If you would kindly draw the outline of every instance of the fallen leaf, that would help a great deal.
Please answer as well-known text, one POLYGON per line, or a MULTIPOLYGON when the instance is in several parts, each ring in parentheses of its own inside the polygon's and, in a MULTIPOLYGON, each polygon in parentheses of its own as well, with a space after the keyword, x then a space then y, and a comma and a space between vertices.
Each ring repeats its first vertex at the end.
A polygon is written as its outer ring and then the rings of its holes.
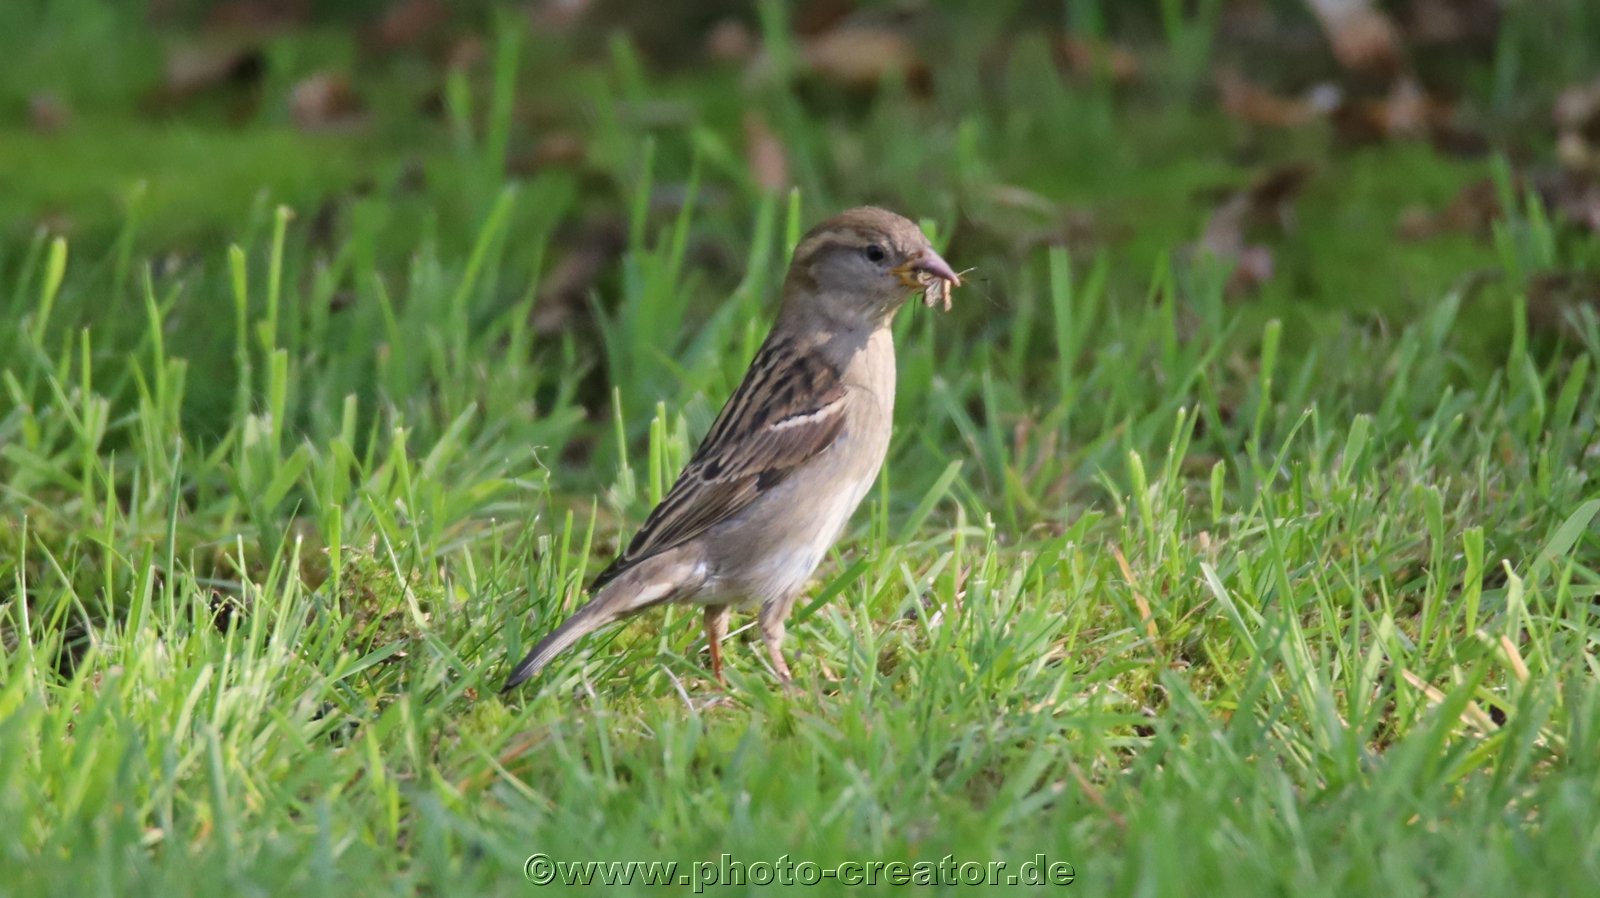
POLYGON ((796 34, 806 36, 816 35, 839 27, 856 11, 859 4, 858 0, 804 0, 804 2, 790 3, 791 15, 791 26, 796 34))
POLYGON ((1342 103, 1333 111, 1332 119, 1340 138, 1354 145, 1401 139, 1424 139, 1460 143, 1471 136, 1455 127, 1453 105, 1428 94, 1415 78, 1408 76, 1395 79, 1386 96, 1380 99, 1356 100, 1342 103))
POLYGON ((1303 100, 1283 97, 1249 81, 1236 70, 1226 69, 1218 74, 1216 81, 1224 113, 1234 120, 1253 125, 1281 128, 1301 126, 1316 119, 1321 112, 1313 103, 1303 100))
POLYGON ((443 0, 397 0, 388 6, 376 26, 374 34, 380 48, 391 50, 415 45, 437 36, 451 18, 451 7, 443 0))
POLYGON ((1387 137, 1424 137, 1436 121, 1448 116, 1448 108, 1430 98, 1414 78, 1407 77, 1395 80, 1388 97, 1379 107, 1384 132, 1387 137))
POLYGON ((1058 63, 1069 74, 1075 77, 1087 79, 1107 76, 1114 85, 1125 85, 1137 81, 1141 73, 1138 59, 1131 51, 1099 39, 1085 38, 1067 34, 1057 38, 1054 43, 1058 63))
POLYGON ((303 24, 308 20, 313 0, 227 0, 211 6, 206 16, 206 27, 211 30, 262 37, 278 34, 303 24))
POLYGON ((481 36, 473 34, 459 37, 452 42, 445 55, 445 68, 450 71, 466 71, 483 64, 488 55, 486 43, 481 36))
POLYGON ((535 29, 542 33, 558 33, 568 31, 581 22, 594 4, 593 0, 539 0, 528 6, 528 16, 535 29))
POLYGON ((1374 6, 1371 0, 1306 0, 1328 39, 1336 59, 1346 70, 1388 77, 1401 70, 1402 57, 1401 44, 1398 32, 1388 15, 1374 6))
POLYGON ((1600 77, 1588 83, 1569 87, 1561 92, 1554 103, 1553 116, 1558 131, 1557 156, 1563 166, 1576 170, 1600 170, 1600 77))
POLYGON ((714 25, 707 35, 706 48, 711 59, 721 62, 743 63, 749 60, 756 51, 756 39, 748 25, 736 18, 725 18, 714 25))
POLYGON ((163 92, 170 98, 180 99, 219 86, 253 86, 259 83, 265 71, 265 57, 259 48, 252 45, 195 44, 175 46, 167 54, 163 82, 163 92))
MULTIPOLYGON (((1244 233, 1251 208, 1249 194, 1247 190, 1233 193, 1211 213, 1204 226, 1197 248, 1218 259, 1235 263, 1237 275, 1238 267, 1249 248, 1244 233)), ((1240 276, 1258 283, 1270 276, 1271 261, 1269 253, 1265 261, 1266 275, 1258 277, 1263 261, 1257 253, 1252 265, 1240 276)), ((1234 278, 1230 276, 1229 293, 1233 292, 1234 278)))
POLYGON ((1568 87, 1559 94, 1554 104, 1553 115, 1558 128, 1565 131, 1578 131, 1590 137, 1600 137, 1600 77, 1585 84, 1568 87))
POLYGON ((927 70, 909 39, 903 32, 883 27, 860 25, 847 25, 822 33, 806 41, 801 48, 802 59, 811 73, 849 87, 874 87, 889 75, 900 75, 912 86, 926 81, 927 70))
POLYGON ((758 188, 765 192, 781 191, 790 185, 788 158, 787 152, 782 142, 756 110, 748 110, 743 119, 747 166, 752 180, 758 188))
POLYGON ((1423 240, 1448 232, 1485 235, 1489 233, 1492 223, 1502 214, 1496 186, 1491 179, 1485 178, 1464 185, 1444 210, 1434 211, 1422 206, 1410 206, 1401 213, 1398 229, 1399 235, 1408 240, 1423 240))
POLYGON ((1260 175, 1252 181, 1249 192, 1254 207, 1262 218, 1283 229, 1291 229, 1294 215, 1293 203, 1314 172, 1309 166, 1302 164, 1289 164, 1276 167, 1260 175))
POLYGON ((1274 168, 1259 175, 1245 188, 1228 193, 1208 218, 1195 250, 1233 265, 1225 290, 1229 297, 1239 297, 1253 292, 1273 276, 1275 268, 1274 258, 1270 248, 1263 243, 1249 241, 1251 231, 1283 232, 1291 228, 1293 221, 1293 202, 1312 173, 1309 167, 1297 164, 1274 168))
POLYGON ((345 130, 362 126, 367 120, 364 104, 352 87, 347 77, 341 73, 318 72, 294 84, 289 101, 291 116, 297 127, 305 131, 345 130))
POLYGON ((1565 169, 1582 170, 1593 168, 1600 163, 1600 157, 1588 141, 1579 132, 1565 131, 1558 134, 1556 148, 1556 158, 1565 169))
MULTIPOLYGON (((1514 195, 1522 197, 1531 189, 1541 204, 1557 222, 1578 226, 1600 234, 1600 177, 1592 173, 1558 168, 1549 168, 1531 173, 1517 172, 1513 178, 1511 188, 1514 195)), ((1412 207, 1403 212, 1398 227, 1400 235, 1408 239, 1425 239, 1447 232, 1469 233, 1482 237, 1491 233, 1492 223, 1504 216, 1498 188, 1491 179, 1485 178, 1466 184, 1443 210, 1432 212, 1423 207, 1412 207)))
POLYGON ((1405 19, 1405 33, 1411 43, 1417 45, 1459 46, 1463 44, 1481 46, 1491 45, 1498 35, 1502 11, 1502 0, 1411 0, 1405 19))

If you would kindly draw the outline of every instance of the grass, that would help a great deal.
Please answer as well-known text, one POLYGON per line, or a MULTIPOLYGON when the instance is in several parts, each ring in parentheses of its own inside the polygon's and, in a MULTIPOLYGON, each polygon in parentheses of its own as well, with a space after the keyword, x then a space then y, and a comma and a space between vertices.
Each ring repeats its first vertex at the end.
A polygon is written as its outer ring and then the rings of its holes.
MULTIPOLYGON (((0 894, 526 894, 525 861, 676 861, 683 876, 791 862, 951 862, 1072 865, 1073 888, 1096 894, 1587 894, 1600 874, 1600 487, 1600 319, 1576 304, 1557 333, 1529 326, 1527 287, 1540 271, 1593 269, 1598 243, 1516 200, 1492 237, 1395 243, 1394 213, 1497 170, 1404 145, 1335 154, 1314 135, 1265 139, 1264 154, 1317 165, 1273 283, 1244 303, 1224 296, 1225 272, 1176 251, 1204 222, 1198 188, 1241 181, 1226 122, 1159 97, 1115 98, 1029 75, 983 97, 968 56, 936 72, 931 103, 886 94, 848 114, 819 115, 785 87, 744 98, 731 72, 648 79, 624 42, 563 84, 589 102, 590 170, 504 177, 515 74, 538 64, 532 39, 502 30, 479 81, 458 83, 450 132, 422 151, 422 187, 403 184, 407 153, 333 140, 326 167, 304 168, 279 148, 312 145, 270 121, 197 138, 227 162, 182 178, 191 161, 136 126, 64 134, 59 154, 19 148, 18 202, 54 195, 83 218, 71 239, 6 222, 0 232, 0 423, 0 817, 14 827, 0 852, 0 894), (696 614, 668 610, 593 639, 513 697, 496 696, 505 665, 552 625, 662 492, 756 349, 798 229, 834 207, 879 198, 926 217, 958 266, 978 268, 948 317, 913 307, 899 319, 899 426, 882 480, 790 624, 796 693, 777 688, 756 642, 732 639, 726 694, 708 678, 696 614), (572 328, 534 333, 535 285, 589 209, 620 209, 627 245, 572 328), (739 119, 713 100, 760 104, 793 152, 794 194, 761 194, 738 161, 739 119), (1090 208, 1107 237, 1069 250, 1011 241, 1038 225, 993 198, 1011 185, 1090 208), (87 146, 116 132, 150 161, 106 173, 87 146), (340 167, 353 159, 377 177, 353 196, 340 167), (638 112, 647 105, 691 112, 665 125, 638 112), (127 208, 92 201, 132 189, 127 208)), ((1194 70, 1213 49, 1201 22, 1164 3, 1176 72, 1194 70)), ((1009 62, 1023 76, 1049 64, 1036 44, 1009 62)))

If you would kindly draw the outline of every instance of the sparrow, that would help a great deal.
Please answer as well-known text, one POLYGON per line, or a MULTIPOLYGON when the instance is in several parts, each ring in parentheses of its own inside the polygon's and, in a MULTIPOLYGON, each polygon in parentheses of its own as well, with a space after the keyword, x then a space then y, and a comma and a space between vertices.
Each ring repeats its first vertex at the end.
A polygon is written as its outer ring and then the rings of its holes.
POLYGON ((781 650, 788 616, 811 575, 877 477, 890 441, 896 377, 891 321, 911 294, 921 292, 926 305, 950 308, 950 290, 962 281, 913 221, 878 207, 860 207, 843 212, 811 229, 795 247, 775 321, 746 374, 667 494, 621 553, 590 585, 591 599, 542 640, 513 668, 502 691, 516 688, 589 633, 624 618, 671 602, 702 605, 713 676, 723 683, 721 645, 733 606, 757 611, 761 635, 777 675, 786 685, 792 678, 781 650))

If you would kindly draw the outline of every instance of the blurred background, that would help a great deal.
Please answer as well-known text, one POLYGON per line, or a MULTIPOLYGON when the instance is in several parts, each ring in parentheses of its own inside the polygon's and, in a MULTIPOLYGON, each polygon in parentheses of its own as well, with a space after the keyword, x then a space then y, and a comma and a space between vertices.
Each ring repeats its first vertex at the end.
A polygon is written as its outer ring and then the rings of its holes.
MULTIPOLYGON (((160 331, 187 366, 186 388, 167 397, 185 437, 213 446, 265 406, 279 435, 373 434, 403 421, 412 440, 437 439, 468 405, 511 431, 478 433, 485 447, 511 435, 543 449, 579 498, 627 467, 622 450, 651 435, 648 411, 682 442, 705 426, 759 338, 795 232, 838 208, 872 201, 922 219, 958 267, 975 269, 950 318, 910 314, 899 324, 918 341, 905 370, 908 397, 935 407, 926 455, 935 469, 954 440, 981 460, 968 497, 995 497, 1017 525, 1100 488, 1078 472, 1122 472, 1124 451, 1163 444, 1170 409, 1195 400, 1160 371, 1191 362, 1210 372, 1205 429, 1220 457, 1239 444, 1233 410, 1252 401, 1264 343, 1332 360, 1323 400, 1358 411, 1380 400, 1370 360, 1387 338, 1451 297, 1469 323, 1449 337, 1463 369, 1501 357, 1525 322, 1535 346, 1583 343, 1600 295, 1600 8, 1587 0, 1225 0, 982 2, 529 0, 525 2, 242 0, 13 0, 0 9, 0 285, 0 312, 16 323, 12 357, 81 355, 115 411, 133 408, 138 378, 125 361, 160 331), (49 285, 54 251, 72 274, 49 285), (92 325, 93 351, 73 336, 92 325)), ((272 534, 304 488, 284 486, 254 516, 272 534)), ((44 400, 41 381, 0 401, 44 400)), ((126 438, 115 426, 97 453, 126 438)))
POLYGON ((582 321, 589 295, 614 296, 631 227, 655 228, 695 206, 689 252, 709 306, 743 277, 751 205, 764 195, 798 189, 805 223, 843 206, 876 201, 944 224, 955 255, 982 264, 989 302, 1004 309, 1007 279, 1041 247, 1061 246, 1081 260, 1109 250, 1113 269, 1143 283, 1158 257, 1216 256, 1230 264, 1232 297, 1304 298, 1382 314, 1413 307, 1494 266, 1484 258, 1506 206, 1537 194, 1570 252, 1540 267, 1536 302, 1594 294, 1587 272, 1600 219, 1600 9, 1585 0, 1062 0, 1058 2, 557 0, 500 3, 436 0, 11 0, 0 13, 0 237, 9 269, 38 233, 66 235, 86 252, 114 245, 171 275, 255 234, 278 203, 292 207, 307 239, 332 254, 355 234, 378 266, 393 266, 423 240, 466 248, 505 181, 539 198, 513 209, 501 290, 508 301, 537 284, 536 328, 547 334, 582 321))
POLYGON ((115 893, 369 894, 525 893, 523 858, 910 857, 1025 858, 1066 845, 1091 892, 1180 894, 1594 893, 1597 808, 1600 392, 1600 4, 1592 0, 707 0, 0 0, 0 819, 21 821, 0 845, 0 882, 115 893), (730 650, 731 690, 708 682, 693 615, 669 611, 614 629, 519 695, 496 699, 503 668, 562 615, 662 494, 761 342, 796 235, 838 209, 871 201, 918 218, 956 269, 973 269, 948 315, 914 305, 896 319, 898 424, 882 479, 790 623, 800 694, 780 694, 749 646, 730 650))
MULTIPOLYGON (((957 487, 1020 527, 1101 495, 1093 474, 1124 478, 1127 450, 1162 451, 1173 409, 1202 403, 1203 459, 1228 457, 1244 434, 1234 410, 1256 403, 1265 351, 1320 359, 1292 399, 1355 412, 1381 404, 1392 336, 1448 300, 1462 312, 1438 386, 1470 384, 1511 345, 1572 346, 1592 341, 1600 274, 1600 6, 1586 0, 1065 0, 1061 2, 533 0, 495 3, 436 0, 11 0, 0 14, 0 315, 25 325, 0 341, 13 359, 81 359, 116 421, 140 405, 134 360, 161 334, 187 377, 161 401, 172 427, 201 448, 246 438, 258 414, 280 442, 252 475, 223 466, 195 477, 197 507, 213 496, 249 505, 255 530, 270 543, 310 492, 290 450, 342 434, 358 449, 387 445, 391 429, 419 447, 450 434, 459 414, 482 414, 468 432, 488 472, 559 471, 557 489, 582 509, 603 485, 624 511, 639 502, 625 450, 666 435, 663 471, 707 424, 761 337, 795 232, 839 208, 872 201, 922 219, 957 267, 975 269, 951 316, 903 315, 903 396, 929 412, 896 452, 936 472, 958 445, 970 462, 957 487), (541 447, 540 457, 505 454, 505 444, 541 447)), ((0 399, 0 408, 52 401, 36 372, 0 399)), ((138 445, 124 426, 94 438, 89 456, 138 445)), ((493 507, 465 501, 444 519, 471 518, 493 507)))

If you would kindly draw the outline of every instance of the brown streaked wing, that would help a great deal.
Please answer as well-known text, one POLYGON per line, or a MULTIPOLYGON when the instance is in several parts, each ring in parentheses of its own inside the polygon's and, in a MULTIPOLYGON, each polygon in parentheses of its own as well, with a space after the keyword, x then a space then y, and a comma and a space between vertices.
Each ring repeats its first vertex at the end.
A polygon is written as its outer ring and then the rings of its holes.
POLYGON ((590 585, 594 591, 638 561, 688 541, 741 511, 763 493, 781 483, 793 470, 831 445, 844 427, 844 389, 839 372, 818 355, 799 350, 791 339, 769 339, 758 352, 744 380, 734 392, 676 482, 626 548, 590 585))

